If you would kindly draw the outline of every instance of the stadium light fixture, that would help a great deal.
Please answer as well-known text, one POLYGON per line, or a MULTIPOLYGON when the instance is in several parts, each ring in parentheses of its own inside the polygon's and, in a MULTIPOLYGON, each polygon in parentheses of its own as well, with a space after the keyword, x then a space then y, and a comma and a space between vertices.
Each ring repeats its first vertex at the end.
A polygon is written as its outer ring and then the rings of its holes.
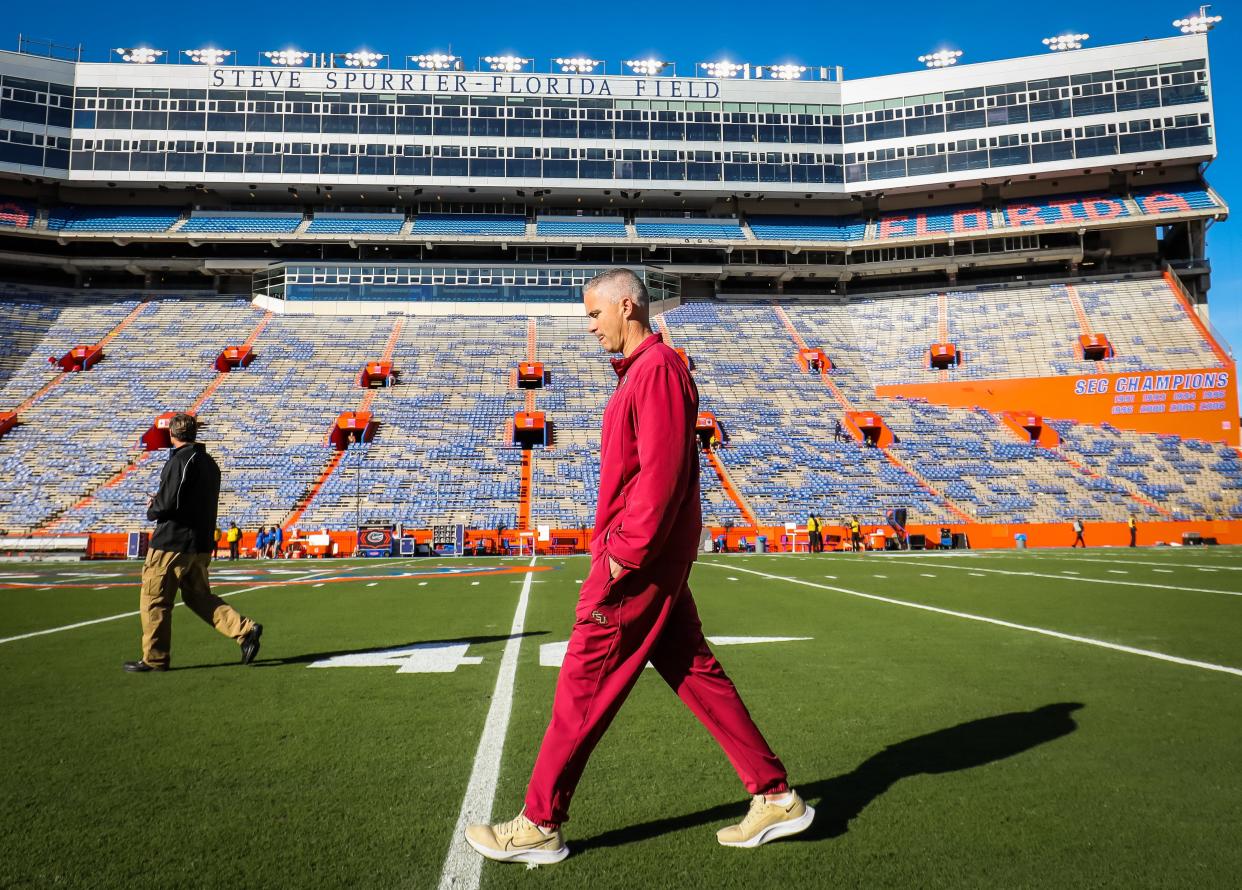
POLYGON ((364 49, 352 52, 340 53, 333 55, 334 60, 340 60, 345 67, 356 68, 374 68, 379 67, 380 63, 388 57, 384 54, 376 53, 364 49))
POLYGON ((568 57, 553 59, 554 64, 559 67, 561 73, 578 74, 593 74, 598 67, 603 65, 604 61, 581 57, 568 57))
POLYGON ((429 53, 406 57, 418 68, 428 70, 456 70, 462 67, 461 58, 455 55, 440 53, 429 53))
POLYGON ((780 64, 765 66, 756 66, 756 77, 762 77, 766 76, 775 79, 790 81, 800 79, 808 70, 807 66, 791 64, 780 64))
POLYGON ((942 49, 934 53, 919 56, 918 60, 929 68, 944 68, 954 65, 963 54, 962 50, 946 50, 942 49))
POLYGON ((733 78, 741 74, 745 77, 749 75, 749 65, 744 63, 735 63, 725 60, 710 62, 700 62, 698 66, 709 78, 733 78))
POLYGON ((1089 34, 1079 34, 1069 33, 1042 39, 1042 42, 1049 50, 1054 52, 1080 49, 1083 43, 1089 39, 1089 34))
POLYGON ((1214 16, 1208 15, 1209 5, 1200 6, 1198 14, 1183 19, 1175 20, 1172 24, 1184 34, 1205 33, 1211 30, 1222 21, 1222 17, 1218 15, 1214 16))
POLYGON ((143 64, 148 64, 156 62, 159 58, 165 55, 165 51, 146 47, 136 47, 134 48, 116 48, 115 52, 120 55, 123 61, 128 63, 143 64))
POLYGON ((509 55, 485 56, 482 61, 493 71, 512 72, 519 72, 532 62, 531 58, 509 55))
POLYGON ((633 74, 643 76, 658 76, 670 63, 664 60, 650 59, 628 60, 623 63, 633 74))
POLYGON ((292 49, 276 51, 264 51, 263 56, 273 65, 288 67, 302 66, 313 55, 309 52, 292 49))
POLYGON ((203 49, 183 50, 184 55, 189 58, 191 62, 212 66, 222 65, 226 59, 234 55, 233 51, 210 48, 201 48, 203 49))

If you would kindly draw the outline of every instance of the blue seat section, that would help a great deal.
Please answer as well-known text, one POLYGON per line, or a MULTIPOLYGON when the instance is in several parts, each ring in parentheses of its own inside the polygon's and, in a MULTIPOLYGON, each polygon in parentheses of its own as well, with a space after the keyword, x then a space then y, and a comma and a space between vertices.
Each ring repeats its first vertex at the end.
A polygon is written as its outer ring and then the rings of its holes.
POLYGON ((1038 227, 1052 225, 1072 225, 1078 223, 1130 217, 1132 213, 1123 199, 1115 194, 1089 193, 1008 202, 1001 208, 1002 225, 1010 227, 1038 227))
POLYGON ((142 232, 155 233, 167 231, 180 217, 180 211, 164 208, 117 207, 72 206, 55 208, 49 213, 48 230, 70 232, 142 232))
POLYGON ((738 222, 731 220, 696 221, 676 218, 639 218, 634 221, 635 232, 639 238, 701 239, 712 240, 745 240, 745 235, 738 222))
POLYGON ((297 229, 303 219, 302 215, 282 214, 225 214, 213 213, 195 213, 178 231, 189 233, 290 233, 297 229))
POLYGON ((866 222, 860 218, 852 216, 826 217, 788 215, 748 215, 747 222, 756 239, 786 241, 798 240, 819 241, 862 241, 866 231, 866 222))
MULTIPOLYGON (((1108 336, 1117 354, 1103 363, 1085 362, 1074 349, 1083 327, 1073 305, 1070 288, 1061 284, 951 291, 944 294, 948 339, 957 345, 963 363, 944 373, 950 379, 998 379, 1060 376, 1099 372, 1162 369, 1174 370, 1218 367, 1221 362, 1170 286, 1159 276, 1073 285, 1092 332, 1108 336)), ((939 294, 859 300, 852 302, 843 321, 869 356, 884 356, 870 367, 876 386, 935 381, 945 375, 927 368, 926 353, 930 344, 940 339, 939 294)))
POLYGON ((36 219, 36 209, 34 205, 24 201, 0 197, 0 227, 11 227, 21 229, 29 229, 34 227, 36 219))
MULTIPOLYGON (((106 359, 86 373, 67 375, 24 412, 21 423, 0 440, 0 530, 108 531, 146 529, 144 510, 166 456, 137 451, 137 440, 160 412, 186 409, 201 398, 202 438, 225 472, 219 519, 249 528, 281 522, 312 490, 334 457, 326 436, 339 412, 361 408, 369 397, 355 382, 362 362, 378 357, 399 323, 393 355, 399 383, 373 392, 366 403, 380 425, 374 442, 351 447, 308 504, 298 524, 302 529, 351 528, 357 520, 421 527, 458 522, 477 528, 516 527, 522 453, 511 444, 511 419, 527 402, 512 376, 531 339, 551 378, 534 403, 553 423, 553 448, 532 453, 531 523, 573 530, 592 525, 599 473, 598 441, 601 412, 616 385, 615 373, 577 318, 272 316, 256 340, 253 365, 219 377, 212 364, 222 345, 244 342, 264 316, 247 303, 202 294, 141 299, 132 293, 80 293, 12 287, 1 292, 0 410, 11 409, 59 375, 46 361, 76 344, 97 342, 137 308, 141 309, 105 347, 106 359), (49 431, 74 447, 48 449, 49 431)), ((1021 441, 992 413, 875 396, 876 384, 893 378, 889 366, 916 362, 916 333, 939 324, 937 298, 921 296, 838 305, 690 302, 657 318, 656 325, 692 358, 703 410, 714 412, 727 437, 719 457, 746 505, 765 525, 803 522, 809 509, 835 522, 857 514, 866 527, 881 525, 885 508, 907 506, 913 523, 960 523, 961 513, 988 522, 1120 521, 1126 519, 1242 517, 1242 461, 1236 451, 1215 443, 1047 420, 1063 439, 1059 449, 1042 449, 1021 441), (833 426, 847 408, 878 412, 897 439, 886 452, 832 439, 833 426), (835 367, 825 375, 803 373, 794 360, 799 343, 825 350, 835 367), (896 340, 878 352, 873 329, 895 330, 896 340)), ((1121 325, 1136 294, 1113 285, 1075 284, 1087 314, 1121 325)), ((702 512, 710 525, 745 521, 706 458, 701 461, 702 512)), ((1002 320, 1011 330, 1060 331, 1047 315, 1008 307, 1002 320)), ((957 312, 949 301, 951 335, 961 343, 992 311, 957 312)), ((1161 292, 1152 290, 1152 304, 1132 314, 1163 331, 1161 292)), ((1010 374, 1029 373, 1015 357, 1010 374)), ((1162 362, 1180 354, 1152 352, 1162 362)), ((1121 337, 1126 349, 1147 348, 1121 337)), ((1061 299, 1044 287, 1042 300, 1061 299)))
POLYGON ((450 214, 422 213, 415 218, 411 231, 412 235, 467 235, 490 236, 523 236, 526 232, 526 220, 522 215, 450 214))
POLYGON ((305 230, 307 234, 399 234, 405 220, 403 216, 395 214, 381 216, 355 216, 344 214, 325 213, 316 216, 305 230))
POLYGON ((1199 182, 1187 182, 1140 189, 1133 192, 1133 198, 1144 213, 1151 214, 1161 214, 1183 212, 1194 210, 1210 210, 1218 208, 1219 204, 1199 182))
POLYGON ((570 236, 620 238, 626 238, 628 233, 623 219, 615 217, 539 217, 536 221, 536 234, 540 236, 553 237, 570 236))

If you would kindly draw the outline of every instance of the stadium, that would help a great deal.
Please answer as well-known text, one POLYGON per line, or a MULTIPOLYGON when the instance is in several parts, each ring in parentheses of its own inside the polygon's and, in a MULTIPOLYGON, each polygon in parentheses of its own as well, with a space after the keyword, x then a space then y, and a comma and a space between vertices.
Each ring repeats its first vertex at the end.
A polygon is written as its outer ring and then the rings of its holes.
POLYGON ((1 645, 14 714, 0 737, 16 757, 0 798, 13 846, 0 885, 334 886, 736 886, 780 874, 819 874, 812 886, 1232 886, 1237 867, 1238 619, 1242 491, 1235 356, 1210 323, 1208 231, 1229 209, 1205 177, 1217 154, 1207 33, 1193 34, 849 80, 841 68, 705 63, 680 76, 672 62, 557 59, 549 71, 530 59, 271 51, 248 64, 225 50, 120 49, 105 63, 24 40, 0 57, 0 549, 1 645), (657 684, 644 682, 595 759, 573 825, 579 856, 537 875, 464 863, 460 820, 515 812, 550 700, 595 520, 602 413, 618 379, 585 328, 582 285, 613 268, 632 269, 650 291, 654 330, 684 359, 698 389, 703 542, 693 580, 705 623, 756 714, 774 724, 821 816, 806 842, 773 845, 767 858, 720 858, 707 829, 733 816, 738 789, 689 722, 681 745, 660 732, 688 718, 657 684), (213 563, 213 584, 269 625, 261 671, 217 672, 220 641, 180 616, 175 673, 139 702, 113 664, 135 644, 132 602, 175 414, 193 414, 222 471, 219 523, 241 528, 242 561, 213 563), (145 829, 137 805, 199 826, 154 864, 130 842, 145 829), (854 521, 868 553, 811 554, 810 513, 830 551, 848 551, 854 521), (281 528, 280 561, 259 560, 258 529, 281 528), (641 795, 620 790, 656 763, 660 777, 641 795), (794 703, 787 687, 818 688, 832 676, 819 701, 794 703), (1078 522, 1089 548, 1068 553, 1078 522), (160 706, 178 719, 149 727, 160 706), (89 765, 115 756, 109 777, 89 765))

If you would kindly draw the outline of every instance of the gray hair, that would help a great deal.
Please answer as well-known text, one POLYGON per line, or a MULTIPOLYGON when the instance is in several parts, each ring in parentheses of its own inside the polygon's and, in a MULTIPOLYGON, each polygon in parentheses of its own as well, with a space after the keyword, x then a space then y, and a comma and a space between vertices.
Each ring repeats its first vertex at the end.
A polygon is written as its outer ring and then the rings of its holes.
POLYGON ((649 293, 641 277, 632 270, 625 268, 614 268, 603 272, 586 283, 583 293, 602 287, 610 288, 611 302, 616 303, 624 297, 629 297, 637 307, 645 309, 650 305, 649 293))

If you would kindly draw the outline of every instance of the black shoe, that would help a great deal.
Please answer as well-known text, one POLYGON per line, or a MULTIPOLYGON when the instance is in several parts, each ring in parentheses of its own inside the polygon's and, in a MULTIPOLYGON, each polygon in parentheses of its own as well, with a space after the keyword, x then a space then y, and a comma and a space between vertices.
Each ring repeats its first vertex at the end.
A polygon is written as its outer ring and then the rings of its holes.
POLYGON ((242 663, 247 665, 252 663, 257 656, 260 648, 260 638, 263 630, 262 625, 255 623, 250 631, 245 634, 240 643, 242 656, 242 663))
POLYGON ((163 672, 168 670, 167 666, 157 666, 151 665, 142 660, 132 661, 123 663, 123 669, 127 672, 139 673, 150 672, 163 672))

